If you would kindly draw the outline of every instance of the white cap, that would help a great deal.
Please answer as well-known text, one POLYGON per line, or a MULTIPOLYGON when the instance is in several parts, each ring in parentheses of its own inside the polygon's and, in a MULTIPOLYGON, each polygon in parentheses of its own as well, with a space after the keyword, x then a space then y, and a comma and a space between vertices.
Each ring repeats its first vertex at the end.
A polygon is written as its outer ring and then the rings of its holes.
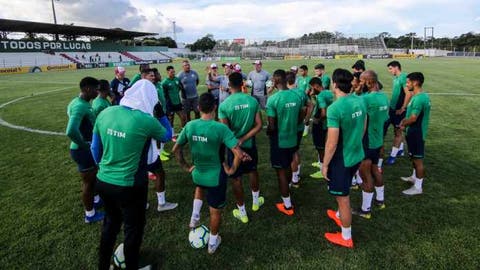
POLYGON ((293 66, 289 69, 293 71, 298 71, 298 67, 297 66, 293 66))
POLYGON ((210 66, 210 68, 217 68, 217 67, 216 63, 212 63, 210 66))
POLYGON ((260 65, 262 64, 261 60, 256 60, 251 64, 260 65))
POLYGON ((115 74, 124 73, 126 72, 125 68, 120 66, 119 66, 115 68, 115 74))
POLYGON ((238 72, 241 71, 241 66, 238 64, 237 63, 234 67, 234 71, 238 72))

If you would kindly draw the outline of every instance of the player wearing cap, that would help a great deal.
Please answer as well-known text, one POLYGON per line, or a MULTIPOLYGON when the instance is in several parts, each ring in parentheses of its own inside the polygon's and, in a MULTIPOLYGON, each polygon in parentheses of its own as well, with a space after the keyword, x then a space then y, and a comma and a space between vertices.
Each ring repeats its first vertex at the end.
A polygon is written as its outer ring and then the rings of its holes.
POLYGON ((289 186, 292 176, 291 165, 297 145, 297 131, 298 125, 304 117, 301 108, 301 99, 295 92, 288 89, 287 84, 286 71, 278 69, 273 73, 273 81, 274 87, 279 90, 269 98, 267 103, 266 110, 268 119, 267 132, 270 142, 270 151, 271 165, 276 171, 278 180, 279 188, 283 202, 277 203, 276 206, 280 212, 290 216, 294 215, 294 207, 291 201, 289 186))
POLYGON ((310 175, 310 177, 317 179, 324 178, 322 174, 322 168, 324 159, 325 149, 325 144, 327 136, 327 123, 326 119, 328 107, 333 103, 334 97, 332 91, 323 88, 321 78, 315 77, 310 80, 310 85, 312 89, 312 94, 316 96, 316 101, 315 106, 312 113, 312 138, 314 146, 318 153, 318 162, 312 163, 312 166, 319 168, 319 171, 310 175))
POLYGON ((234 135, 227 126, 214 120, 215 116, 215 101, 213 96, 209 93, 205 93, 200 96, 199 103, 199 107, 201 114, 201 118, 187 123, 178 138, 173 150, 180 165, 184 170, 192 174, 192 178, 195 185, 195 190, 192 214, 189 227, 194 228, 198 226, 200 221, 200 212, 203 202, 204 193, 207 192, 207 200, 210 210, 210 235, 208 247, 208 253, 211 254, 216 251, 221 242, 221 238, 219 235, 219 230, 221 219, 221 209, 225 206, 226 202, 227 173, 232 174, 237 168, 241 159, 245 161, 249 160, 249 156, 242 151, 237 145, 238 142, 234 135), (222 144, 231 150, 235 156, 234 164, 231 168, 220 162, 219 150, 222 144), (193 166, 187 163, 183 155, 183 148, 188 142, 193 162, 193 166))
POLYGON ((128 87, 130 83, 129 79, 125 77, 126 70, 122 67, 116 67, 114 71, 115 75, 115 77, 110 83, 110 87, 114 95, 114 99, 112 103, 115 105, 118 105, 120 100, 123 96, 124 92, 128 87))
POLYGON ((367 132, 365 132, 363 139, 363 144, 365 155, 359 169, 363 184, 361 185, 362 191, 362 206, 351 213, 353 213, 367 219, 371 219, 371 208, 374 189, 376 192, 375 204, 381 209, 385 208, 384 197, 384 184, 382 175, 378 169, 377 163, 380 156, 380 150, 383 145, 383 127, 388 118, 388 110, 389 104, 387 96, 383 92, 379 91, 378 78, 377 74, 371 70, 367 70, 362 73, 360 77, 360 88, 366 88, 368 92, 362 95, 367 111, 367 132))
POLYGON ((186 120, 182 109, 182 105, 180 97, 180 92, 182 91, 183 87, 177 77, 175 77, 175 70, 173 66, 167 66, 166 69, 167 73, 167 77, 161 83, 164 90, 165 97, 166 101, 167 113, 172 127, 174 127, 174 115, 176 114, 180 119, 182 128, 185 124, 186 120))
POLYGON ((198 108, 198 94, 197 87, 199 83, 199 78, 198 73, 194 70, 192 70, 190 64, 188 60, 184 60, 182 63, 183 70, 177 76, 183 87, 182 96, 182 103, 184 114, 186 117, 186 122, 189 122, 191 120, 190 116, 190 112, 193 111, 197 120, 200 116, 198 108))
POLYGON ((220 78, 219 80, 218 69, 217 64, 213 63, 208 67, 208 70, 206 78, 206 85, 209 93, 210 93, 215 97, 217 105, 218 105, 219 98, 220 78))
POLYGON ((326 74, 324 64, 320 64, 322 63, 318 64, 314 67, 315 71, 315 76, 320 78, 322 81, 322 85, 324 89, 330 89, 330 85, 331 81, 330 77, 326 74))
POLYGON ((96 98, 92 101, 92 109, 96 117, 97 117, 100 112, 106 108, 112 105, 110 101, 107 98, 109 97, 110 91, 110 86, 108 81, 106 80, 99 80, 99 85, 98 94, 96 98))
POLYGON ((406 128, 406 138, 409 154, 414 169, 412 175, 409 177, 402 177, 402 181, 411 182, 414 184, 411 188, 403 191, 403 194, 408 195, 417 195, 422 194, 423 190, 422 186, 425 175, 423 160, 424 158, 424 147, 429 123, 431 102, 428 94, 423 91, 422 86, 424 82, 424 77, 422 73, 418 72, 414 72, 407 75, 406 89, 414 94, 407 107, 406 117, 400 124, 400 129, 405 130, 406 128))
MULTIPOLYGON (((242 175, 248 174, 253 198, 252 207, 252 211, 258 211, 260 207, 264 204, 264 198, 260 196, 259 183, 259 178, 257 170, 258 155, 256 146, 255 135, 262 129, 262 122, 258 102, 251 96, 242 92, 243 78, 239 73, 235 72, 229 75, 229 82, 231 94, 220 106, 219 111, 219 120, 231 129, 238 141, 238 146, 253 159, 247 162, 242 163, 235 173, 231 176, 233 180, 232 184, 233 190, 237 203, 237 209, 233 210, 233 216, 244 223, 248 223, 248 216, 245 208, 244 197, 242 182, 242 175)), ((233 163, 234 155, 232 151, 228 150, 228 165, 232 167, 233 163)))
POLYGON ((70 155, 76 164, 82 180, 82 200, 85 211, 84 223, 90 223, 99 221, 103 219, 104 214, 95 210, 101 205, 99 196, 94 196, 94 187, 97 168, 90 151, 90 145, 92 138, 93 125, 95 124, 95 116, 89 102, 97 96, 97 92, 99 85, 99 81, 91 77, 85 77, 80 82, 80 94, 70 102, 67 108, 68 122, 66 130, 66 135, 71 139, 70 150, 70 155))
POLYGON ((220 83, 219 103, 221 104, 230 94, 229 89, 229 82, 228 78, 231 73, 233 72, 233 68, 232 64, 227 62, 227 63, 222 64, 222 66, 224 69, 224 75, 219 77, 220 83))
POLYGON ((335 197, 338 204, 338 212, 331 210, 327 210, 327 215, 335 221, 341 228, 341 232, 333 233, 325 233, 325 237, 329 242, 349 248, 353 248, 353 242, 351 234, 351 211, 349 194, 350 190, 351 180, 364 157, 362 141, 366 123, 366 110, 364 102, 361 97, 354 95, 349 95, 351 88, 352 75, 348 70, 342 69, 336 69, 333 73, 333 89, 337 99, 327 108, 327 121, 328 131, 325 151, 324 164, 322 168, 322 173, 328 182, 329 193, 335 197))
POLYGON ((267 81, 270 80, 271 76, 268 72, 262 69, 262 63, 259 59, 253 62, 255 69, 248 74, 247 79, 252 82, 252 91, 251 93, 254 98, 256 98, 260 105, 261 109, 265 109, 266 106, 268 90, 266 84, 267 81))
POLYGON ((394 77, 393 82, 392 91, 392 95, 390 103, 389 117, 389 121, 386 123, 384 132, 386 133, 390 124, 394 126, 394 138, 391 152, 389 157, 387 160, 387 165, 391 165, 395 163, 396 157, 401 155, 404 153, 403 134, 399 127, 400 122, 405 118, 406 110, 408 104, 412 96, 410 92, 406 87, 406 73, 402 72, 401 65, 398 61, 393 61, 387 64, 388 70, 394 77))

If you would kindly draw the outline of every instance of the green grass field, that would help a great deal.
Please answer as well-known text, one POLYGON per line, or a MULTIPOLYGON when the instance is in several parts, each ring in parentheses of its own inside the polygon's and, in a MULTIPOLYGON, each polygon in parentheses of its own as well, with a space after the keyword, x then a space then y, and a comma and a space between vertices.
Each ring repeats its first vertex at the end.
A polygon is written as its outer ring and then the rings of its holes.
MULTIPOLYGON (((156 212, 156 197, 151 183, 149 195, 150 208, 147 212, 147 225, 141 252, 144 261, 157 264, 160 269, 480 269, 480 228, 478 174, 480 170, 480 131, 478 117, 480 98, 480 61, 476 59, 424 59, 401 61, 405 72, 422 71, 426 76, 425 90, 431 94, 432 108, 429 132, 426 144, 426 177, 423 196, 405 197, 400 192, 410 186, 398 178, 412 173, 408 158, 400 158, 395 166, 385 168, 384 178, 386 182, 386 210, 373 210, 372 220, 353 219, 353 235, 356 249, 350 250, 334 246, 324 239, 323 233, 339 230, 326 216, 325 210, 336 206, 334 198, 327 193, 326 183, 307 177, 316 170, 308 164, 316 160, 310 136, 302 144, 302 186, 291 193, 298 210, 293 218, 277 213, 274 203, 280 200, 275 173, 269 166, 269 148, 265 130, 257 136, 261 190, 267 202, 259 212, 250 215, 250 223, 242 224, 231 215, 235 206, 230 187, 227 194, 228 204, 223 214, 222 244, 215 255, 210 256, 205 249, 195 250, 189 246, 187 225, 191 214, 193 185, 190 176, 183 172, 174 160, 163 163, 167 173, 167 200, 180 203, 176 210, 160 214, 156 212)), ((0 269, 94 269, 96 266, 101 224, 87 225, 82 221, 84 213, 80 199, 80 179, 75 166, 69 155, 67 137, 38 134, 0 126, 0 269)), ((0 76, 0 104, 25 96, 29 97, 0 108, 0 117, 11 124, 49 131, 64 132, 67 123, 66 107, 70 100, 78 94, 78 82, 84 75, 112 80, 114 69, 93 69, 63 72, 0 76)), ((386 68, 387 60, 366 60, 367 67, 377 71, 386 91, 390 94, 392 79, 386 68)), ((271 61, 264 64, 265 69, 271 72, 275 69, 305 64, 312 68, 318 61, 271 61)), ((329 74, 337 67, 349 68, 355 60, 324 60, 329 74)), ((361 191, 352 191, 351 197, 354 208, 361 203, 361 191)), ((193 67, 204 77, 205 63, 194 63, 193 67)), ((202 211, 202 224, 208 223, 207 208, 205 204, 202 211)), ((138 67, 128 67, 127 75, 132 78, 138 67)), ((392 134, 390 129, 386 142, 387 150, 391 147, 392 134)), ((251 208, 251 194, 247 191, 247 209, 251 208)), ((245 61, 242 66, 247 73, 252 67, 245 61)), ((166 64, 157 66, 164 76, 166 64)), ((200 91, 207 91, 202 79, 200 91)))

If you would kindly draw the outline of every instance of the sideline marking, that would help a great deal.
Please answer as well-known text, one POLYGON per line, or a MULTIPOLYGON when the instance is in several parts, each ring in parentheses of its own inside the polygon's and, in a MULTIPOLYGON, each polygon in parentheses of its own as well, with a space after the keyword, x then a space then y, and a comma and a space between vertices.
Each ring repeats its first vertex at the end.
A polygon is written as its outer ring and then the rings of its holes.
MULTIPOLYGON (((30 132, 35 133, 43 134, 47 135, 66 136, 66 134, 61 132, 48 131, 30 128, 28 127, 20 126, 12 124, 6 121, 0 116, 0 125, 14 129, 30 132)), ((63 91, 65 90, 74 88, 74 86, 69 86, 71 87, 66 87, 52 90, 38 93, 33 93, 30 95, 17 98, 2 104, 0 104, 0 109, 2 109, 7 106, 15 103, 22 100, 36 96, 37 96, 50 93, 63 91)))

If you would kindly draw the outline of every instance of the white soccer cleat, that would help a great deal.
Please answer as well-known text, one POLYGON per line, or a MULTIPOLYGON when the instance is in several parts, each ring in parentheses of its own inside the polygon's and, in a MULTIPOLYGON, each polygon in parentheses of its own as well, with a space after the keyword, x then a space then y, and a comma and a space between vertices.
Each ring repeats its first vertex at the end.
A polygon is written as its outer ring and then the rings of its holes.
POLYGON ((165 204, 161 205, 159 204, 157 208, 158 213, 159 212, 166 211, 174 209, 178 206, 178 203, 174 203, 166 202, 165 204))
POLYGON ((409 177, 401 177, 401 180, 407 182, 414 183, 415 181, 413 177, 411 176, 407 176, 409 177))
POLYGON ((200 218, 197 219, 192 217, 190 220, 189 227, 191 229, 198 227, 200 224, 200 218))
POLYGON ((208 253, 211 254, 215 253, 215 252, 219 246, 221 242, 221 236, 218 236, 216 243, 214 245, 208 244, 208 253))
POLYGON ((405 190, 401 192, 405 195, 413 196, 411 195, 419 195, 423 193, 422 189, 419 189, 414 186, 412 186, 412 187, 406 190, 405 190))

